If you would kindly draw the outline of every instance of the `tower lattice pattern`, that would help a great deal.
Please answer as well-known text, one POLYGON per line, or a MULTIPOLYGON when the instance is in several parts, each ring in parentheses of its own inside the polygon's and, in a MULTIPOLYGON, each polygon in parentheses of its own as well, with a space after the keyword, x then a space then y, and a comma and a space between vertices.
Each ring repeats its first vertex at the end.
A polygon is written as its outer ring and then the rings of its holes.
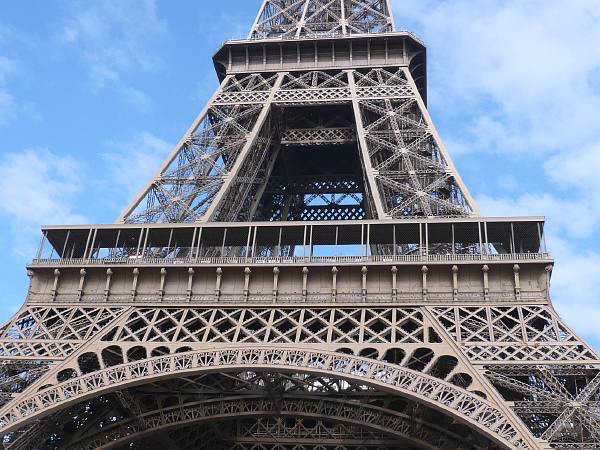
POLYGON ((45 226, 39 252, 28 267, 29 289, 25 305, 0 331, 0 427, 6 449, 234 449, 238 450, 505 449, 600 449, 600 358, 554 312, 549 293, 553 261, 546 251, 543 217, 481 218, 426 110, 426 57, 424 44, 412 33, 396 31, 388 0, 265 0, 247 38, 227 41, 214 56, 220 87, 154 176, 113 225, 45 226))

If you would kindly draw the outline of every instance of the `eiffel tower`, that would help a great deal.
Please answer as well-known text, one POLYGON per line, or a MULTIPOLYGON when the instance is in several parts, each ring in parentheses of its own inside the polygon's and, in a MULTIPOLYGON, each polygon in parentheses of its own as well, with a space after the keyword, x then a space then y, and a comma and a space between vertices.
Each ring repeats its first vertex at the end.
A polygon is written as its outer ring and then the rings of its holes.
POLYGON ((396 30, 388 0, 264 0, 247 39, 226 41, 213 58, 221 85, 167 159, 114 225, 45 226, 38 253, 28 266, 29 288, 24 306, 0 331, 0 424, 4 449, 181 449, 294 450, 439 449, 600 449, 600 358, 561 320, 552 307, 549 291, 553 260, 546 251, 543 217, 482 217, 444 147, 426 109, 426 46, 413 33, 396 30))

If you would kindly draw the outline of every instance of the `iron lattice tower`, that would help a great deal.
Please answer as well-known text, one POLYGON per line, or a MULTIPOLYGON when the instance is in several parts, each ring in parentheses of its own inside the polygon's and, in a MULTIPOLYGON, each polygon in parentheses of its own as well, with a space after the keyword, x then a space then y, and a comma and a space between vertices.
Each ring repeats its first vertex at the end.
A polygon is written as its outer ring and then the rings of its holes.
POLYGON ((25 305, 0 331, 0 424, 5 449, 83 448, 174 449, 600 449, 600 358, 555 313, 548 294, 553 261, 545 250, 543 217, 482 218, 434 128, 426 108, 426 48, 412 33, 396 31, 387 0, 265 0, 247 39, 226 42, 213 58, 221 86, 156 174, 114 225, 44 226, 41 247, 28 269, 30 285, 25 305))

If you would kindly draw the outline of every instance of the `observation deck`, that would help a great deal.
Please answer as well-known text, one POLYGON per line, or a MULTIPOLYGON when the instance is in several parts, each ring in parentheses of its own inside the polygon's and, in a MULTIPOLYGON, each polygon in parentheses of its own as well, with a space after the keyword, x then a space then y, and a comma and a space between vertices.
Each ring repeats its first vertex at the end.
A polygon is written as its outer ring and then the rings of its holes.
POLYGON ((226 75, 257 72, 271 72, 314 70, 366 69, 374 67, 408 67, 423 100, 426 104, 427 92, 426 71, 426 45, 413 33, 405 31, 343 35, 314 34, 297 37, 283 36, 276 38, 261 39, 253 38, 231 39, 225 42, 212 58, 220 81, 224 79, 226 75))
POLYGON ((344 264, 430 263, 434 264, 492 262, 551 261, 544 242, 544 219, 539 217, 478 218, 455 218, 417 219, 381 221, 277 222, 228 223, 128 224, 61 226, 46 226, 42 228, 43 236, 37 255, 29 267, 88 265, 176 265, 188 263, 201 265, 238 264, 279 264, 294 265, 339 263, 344 264))
POLYGON ((108 302, 115 304, 193 303, 198 304, 319 304, 328 303, 353 304, 447 304, 454 301, 465 303, 516 302, 526 299, 530 303, 547 303, 549 279, 553 262, 544 245, 544 218, 443 218, 378 221, 189 223, 46 226, 37 256, 28 267, 31 280, 28 303, 108 302))

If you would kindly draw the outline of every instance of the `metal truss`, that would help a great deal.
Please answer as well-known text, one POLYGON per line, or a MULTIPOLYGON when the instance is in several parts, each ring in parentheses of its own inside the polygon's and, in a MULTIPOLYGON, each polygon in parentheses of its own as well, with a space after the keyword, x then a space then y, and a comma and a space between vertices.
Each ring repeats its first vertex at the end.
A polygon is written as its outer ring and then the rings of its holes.
POLYGON ((286 396, 276 399, 269 399, 259 403, 256 396, 244 396, 198 402, 186 401, 170 408, 157 408, 143 415, 154 429, 142 429, 137 433, 127 427, 127 419, 118 425, 109 426, 106 432, 95 437, 87 435, 76 444, 66 444, 64 448, 97 448, 102 444, 112 445, 107 435, 121 433, 127 436, 120 441, 129 439, 128 448, 154 448, 153 441, 160 436, 167 436, 180 449, 221 448, 301 448, 335 449, 376 448, 408 449, 420 444, 423 448, 466 449, 497 449, 493 443, 460 433, 461 427, 448 423, 428 424, 424 414, 436 414, 410 404, 399 410, 398 398, 381 406, 337 400, 333 400, 318 404, 315 397, 286 396), (269 411, 259 410, 272 406, 276 407, 271 416, 265 415, 269 411), (358 424, 351 424, 355 417, 364 422, 358 424), (216 416, 223 416, 223 420, 214 423, 216 416), (448 431, 445 427, 454 428, 458 433, 448 431), (239 405, 233 404, 234 399, 239 405))
POLYGON ((412 369, 368 358, 323 351, 287 350, 281 347, 270 347, 258 349, 246 347, 233 347, 228 349, 176 353, 103 368, 92 365, 87 366, 87 373, 79 375, 37 391, 32 391, 4 407, 0 422, 3 432, 9 432, 51 412, 82 400, 108 392, 125 388, 143 381, 149 382, 169 376, 182 377, 216 369, 223 373, 272 367, 283 373, 298 370, 365 384, 412 398, 427 405, 441 410, 508 448, 530 448, 518 424, 512 423, 505 413, 491 402, 464 389, 412 369))
POLYGON ((247 40, 228 40, 213 58, 220 81, 219 88, 162 165, 113 226, 44 227, 44 239, 28 271, 30 281, 26 305, 0 329, 0 431, 3 448, 17 450, 110 448, 137 449, 335 450, 444 449, 600 450, 600 357, 571 330, 554 311, 549 294, 553 261, 546 251, 543 218, 483 219, 436 131, 426 107, 426 46, 409 32, 396 32, 388 0, 264 0, 247 40))
POLYGON ((458 216, 471 214, 475 211, 474 202, 458 175, 437 135, 407 70, 371 69, 364 73, 357 71, 351 72, 354 105, 361 148, 369 171, 376 174, 377 186, 370 186, 376 200, 380 199, 385 215, 393 217, 428 216, 458 216))
MULTIPOLYGON (((285 214, 289 209, 283 190, 290 189, 290 180, 281 185, 279 194, 271 192, 271 210, 258 215, 271 220, 315 220, 360 219, 366 216, 402 218, 420 216, 464 216, 476 213, 475 203, 458 175, 433 126, 408 70, 404 68, 380 68, 363 71, 312 71, 296 73, 260 74, 227 77, 212 101, 164 164, 162 169, 120 218, 127 222, 179 222, 205 220, 241 221, 254 219, 266 189, 273 191, 273 170, 282 146, 308 147, 315 148, 353 143, 359 149, 364 185, 354 195, 354 202, 344 204, 349 195, 321 199, 325 204, 312 204, 302 191, 292 216, 285 214), (276 118, 280 109, 323 104, 348 105, 354 112, 355 125, 343 128, 300 128, 287 125, 297 121, 294 115, 288 121, 276 118)), ((317 173, 311 173, 309 179, 319 178, 317 173)), ((349 183, 353 175, 346 175, 349 183)))
POLYGON ((433 309, 433 313, 450 334, 462 345, 465 352, 473 361, 582 361, 595 359, 593 352, 570 330, 562 322, 548 306, 532 305, 514 305, 508 306, 446 307, 433 309))
MULTIPOLYGON (((27 448, 24 442, 31 442, 31 448, 61 420, 68 421, 74 416, 73 407, 85 408, 80 402, 88 397, 103 398, 109 392, 123 392, 116 397, 126 408, 127 425, 136 431, 129 435, 142 442, 144 422, 136 419, 146 414, 127 392, 129 380, 144 380, 145 386, 156 386, 152 376, 173 372, 177 384, 165 388, 166 392, 192 392, 206 396, 232 390, 224 385, 210 385, 180 372, 201 373, 203 367, 216 367, 223 374, 257 364, 257 368, 270 367, 283 374, 291 367, 318 369, 310 382, 305 377, 300 384, 288 375, 286 387, 296 386, 329 396, 344 392, 347 398, 351 385, 361 393, 368 386, 367 398, 376 398, 380 382, 418 391, 397 392, 424 403, 423 395, 448 407, 445 392, 452 392, 450 405, 468 405, 456 392, 466 392, 470 402, 493 401, 495 394, 489 389, 493 385, 540 440, 554 442, 557 449, 578 448, 577 436, 589 444, 595 443, 600 377, 593 365, 580 366, 587 361, 594 364, 598 357, 571 332, 549 308, 541 305, 505 305, 419 308, 336 307, 262 308, 146 308, 28 307, 2 328, 3 342, 72 342, 71 354, 53 357, 66 362, 50 365, 42 360, 36 365, 22 364, 23 357, 18 355, 5 363, 3 391, 8 394, 0 423, 5 430, 20 430, 8 434, 14 448, 27 448), (553 363, 558 360, 566 361, 564 366, 514 366, 525 361, 553 363), (485 365, 485 378, 473 367, 472 363, 485 365), (206 348, 216 345, 232 350, 207 352, 206 348), (473 348, 486 348, 485 352, 474 353, 473 348), (188 380, 186 385, 181 385, 181 376, 188 380), (579 349, 575 351, 562 351, 566 347, 579 349), (56 410, 60 415, 46 417, 56 410), (511 364, 489 366, 502 362, 511 364)), ((501 416, 510 417, 509 409, 503 408, 501 416)), ((469 406, 463 412, 471 416, 473 409, 469 406)), ((96 427, 88 424, 89 433, 95 433, 96 427)), ((521 448, 537 448, 531 443, 521 448)))
POLYGON ((507 366, 489 366, 485 374, 500 391, 506 399, 513 402, 515 412, 530 425, 534 434, 544 439, 555 443, 554 447, 560 449, 597 448, 600 440, 600 368, 587 365, 541 365, 533 368, 516 365, 507 366))
POLYGON ((389 7, 388 0, 265 0, 250 33, 249 38, 258 39, 281 38, 286 39, 316 36, 321 37, 341 35, 394 32, 393 18, 389 7))
POLYGON ((332 220, 356 220, 365 218, 366 214, 362 183, 360 179, 355 179, 351 176, 331 176, 318 177, 305 177, 293 179, 281 179, 277 177, 271 177, 264 192, 269 200, 263 201, 257 213, 256 219, 279 220, 301 220, 305 221, 332 220))
POLYGON ((255 176, 270 141, 270 128, 264 126, 267 120, 273 93, 282 81, 282 76, 249 75, 245 77, 226 77, 215 97, 222 94, 254 92, 264 100, 256 102, 256 98, 249 98, 243 103, 217 103, 214 98, 196 120, 186 135, 163 164, 153 180, 146 186, 120 219, 127 222, 171 222, 196 221, 206 216, 210 217, 214 211, 214 203, 218 203, 238 174, 248 154, 252 156, 246 161, 255 176))
POLYGON ((353 128, 319 128, 315 129, 290 129, 283 133, 281 139, 281 145, 309 146, 334 145, 339 145, 352 143, 356 141, 356 135, 353 128))
POLYGON ((38 361, 51 362, 56 359, 61 359, 67 356, 82 343, 99 333, 123 311, 124 307, 96 307, 91 305, 87 307, 25 307, 8 323, 3 326, 0 332, 0 356, 14 360, 23 360, 22 364, 26 364, 34 357, 34 364, 42 364, 38 361))
POLYGON ((275 399, 264 398, 257 395, 214 399, 198 402, 191 402, 152 411, 114 425, 88 436, 84 436, 76 443, 71 444, 66 448, 79 449, 95 449, 111 443, 118 445, 126 442, 187 425, 218 421, 240 421, 241 430, 222 430, 223 440, 239 443, 260 441, 266 443, 320 443, 338 443, 342 440, 370 446, 401 441, 411 441, 418 445, 449 449, 461 448, 461 438, 439 427, 419 420, 413 421, 411 416, 376 406, 341 400, 324 400, 317 397, 297 397, 285 396, 275 399), (243 420, 254 417, 253 421, 243 420))

